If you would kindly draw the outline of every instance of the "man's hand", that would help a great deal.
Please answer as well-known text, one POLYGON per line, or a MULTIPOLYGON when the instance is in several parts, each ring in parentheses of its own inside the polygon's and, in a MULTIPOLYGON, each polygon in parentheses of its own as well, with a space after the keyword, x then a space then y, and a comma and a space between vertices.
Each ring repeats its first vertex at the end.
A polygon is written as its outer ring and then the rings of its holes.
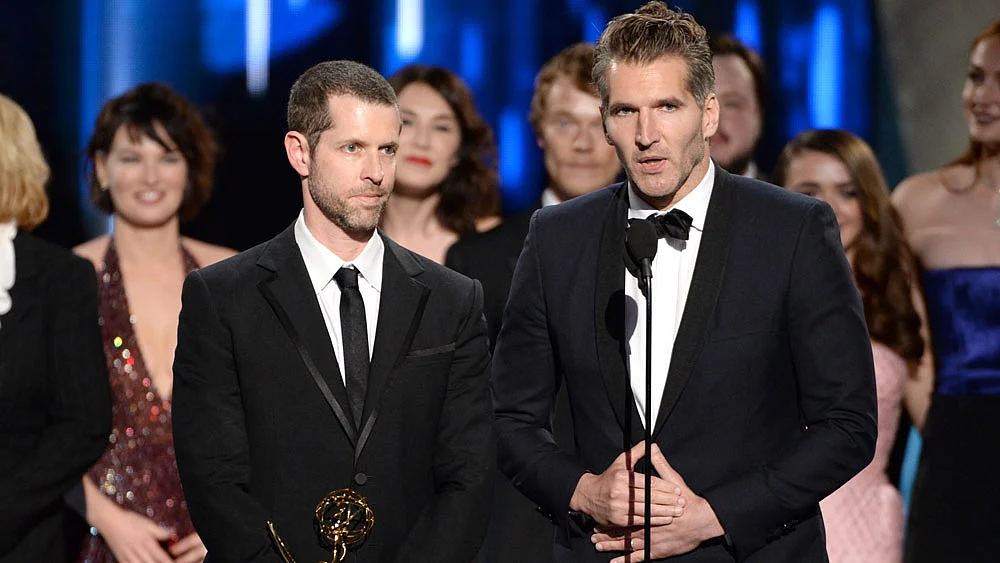
MULTIPOLYGON (((639 442, 630 450, 623 453, 600 475, 584 474, 579 481, 570 502, 570 509, 588 514, 600 525, 609 528, 640 526, 644 523, 644 505, 646 493, 644 486, 644 475, 634 472, 634 466, 645 452, 645 442, 639 442)), ((652 477, 650 493, 650 521, 653 526, 669 525, 674 518, 683 515, 687 495, 682 493, 682 482, 674 482, 669 478, 664 478, 661 471, 661 478, 652 477)), ((654 444, 652 452, 660 452, 654 444)))
MULTIPOLYGON (((652 464, 661 478, 668 482, 677 483, 680 490, 680 498, 686 500, 683 518, 672 519, 669 525, 656 524, 655 517, 651 523, 651 557, 657 559, 689 552, 706 540, 720 536, 725 533, 713 509, 705 499, 693 493, 681 477, 668 463, 655 443, 652 447, 651 458, 652 464)), ((615 551, 625 552, 629 555, 616 558, 610 563, 624 563, 628 561, 641 561, 644 555, 645 539, 641 523, 627 526, 600 525, 591 538, 597 550, 602 552, 615 551)))

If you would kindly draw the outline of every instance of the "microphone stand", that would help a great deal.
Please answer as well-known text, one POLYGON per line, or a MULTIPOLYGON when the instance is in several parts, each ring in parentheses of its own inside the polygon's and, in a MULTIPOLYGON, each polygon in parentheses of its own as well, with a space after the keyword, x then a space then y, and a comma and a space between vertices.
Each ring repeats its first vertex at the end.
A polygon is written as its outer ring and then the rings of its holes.
POLYGON ((645 337, 646 341, 645 384, 645 458, 647 462, 647 469, 644 476, 644 546, 644 561, 651 561, 651 521, 650 517, 651 505, 651 477, 652 469, 651 456, 652 422, 651 393, 652 375, 651 365, 652 341, 652 308, 651 261, 643 260, 642 281, 645 287, 646 305, 646 326, 645 337), (649 267, 645 267, 647 263, 651 263, 649 267))

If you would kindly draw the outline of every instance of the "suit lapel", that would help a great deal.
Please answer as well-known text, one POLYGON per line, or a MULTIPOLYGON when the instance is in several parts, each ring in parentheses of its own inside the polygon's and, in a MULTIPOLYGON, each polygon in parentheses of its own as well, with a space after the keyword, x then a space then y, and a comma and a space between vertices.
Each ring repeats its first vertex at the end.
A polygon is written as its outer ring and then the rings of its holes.
POLYGON ((370 434, 378 416, 382 397, 392 384, 392 377, 396 367, 406 356, 420 322, 430 289, 415 278, 424 270, 410 253, 389 239, 385 234, 380 232, 385 248, 383 263, 383 274, 376 334, 362 419, 362 426, 355 455, 357 459, 370 434))
POLYGON ((656 420, 653 436, 658 434, 679 398, 690 377, 714 313, 725 269, 730 239, 730 217, 732 209, 732 192, 733 184, 731 176, 716 165, 716 179, 707 212, 704 231, 683 315, 674 344, 668 375, 656 420))
POLYGON ((314 290, 300 252, 294 238, 293 225, 273 239, 258 260, 258 266, 273 272, 272 276, 261 282, 258 287, 293 342, 311 378, 317 386, 334 413, 352 444, 357 444, 357 432, 350 416, 349 403, 327 328, 314 290))
POLYGON ((611 199, 603 225, 598 256, 595 310, 595 326, 600 369, 606 391, 619 424, 624 432, 624 437, 631 441, 623 446, 627 448, 642 438, 642 425, 632 397, 626 364, 626 350, 627 340, 625 322, 626 297, 624 287, 624 242, 628 200, 625 184, 621 184, 611 199))

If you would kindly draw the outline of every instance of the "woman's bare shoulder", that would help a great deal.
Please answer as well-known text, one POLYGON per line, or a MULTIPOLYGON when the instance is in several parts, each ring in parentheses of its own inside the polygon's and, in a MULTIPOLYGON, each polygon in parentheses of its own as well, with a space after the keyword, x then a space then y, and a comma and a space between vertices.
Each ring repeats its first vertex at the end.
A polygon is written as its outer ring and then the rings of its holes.
POLYGON ((73 248, 73 252, 79 256, 89 260, 94 266, 96 270, 100 271, 100 265, 103 260, 110 239, 109 235, 105 234, 83 243, 73 248))
POLYGON ((502 218, 498 216, 488 216, 486 217, 482 217, 476 220, 476 228, 477 232, 484 232, 489 230, 497 226, 502 222, 502 218))
POLYGON ((216 245, 193 239, 184 236, 182 239, 183 244, 194 257, 200 266, 207 266, 230 257, 238 253, 236 250, 227 247, 216 245))

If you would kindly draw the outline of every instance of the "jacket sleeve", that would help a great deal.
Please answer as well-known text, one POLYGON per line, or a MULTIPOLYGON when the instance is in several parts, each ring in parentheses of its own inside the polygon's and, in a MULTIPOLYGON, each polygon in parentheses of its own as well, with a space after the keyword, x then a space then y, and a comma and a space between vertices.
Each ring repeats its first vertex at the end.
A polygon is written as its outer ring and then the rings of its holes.
POLYGON ((36 337, 46 339, 50 353, 47 372, 37 374, 47 379, 45 383, 49 393, 48 424, 32 452, 18 464, 17 470, 0 481, 0 554, 10 550, 44 514, 49 513, 64 494, 80 481, 81 476, 99 457, 107 447, 111 423, 111 398, 98 320, 96 277, 90 264, 81 259, 72 258, 64 271, 53 273, 43 313, 51 317, 46 321, 47 333, 36 337))
POLYGON ((793 255, 785 305, 791 357, 798 386, 798 398, 803 428, 797 440, 766 465, 703 492, 727 532, 738 560, 743 560, 769 542, 791 529, 798 520, 812 515, 818 502, 851 478, 873 460, 877 429, 877 405, 871 345, 859 294, 841 244, 836 218, 828 205, 817 201, 804 216, 793 255))
POLYGON ((264 509, 250 494, 250 453, 230 331, 220 313, 218 297, 212 294, 200 271, 194 271, 185 279, 178 329, 178 341, 173 368, 174 375, 173 423, 176 457, 192 520, 213 561, 267 562, 280 563, 281 559, 274 549, 265 525, 268 517, 264 509))
POLYGON ((500 468, 520 491, 555 518, 563 518, 567 514, 570 500, 580 478, 588 469, 577 457, 561 450, 553 435, 551 421, 559 382, 553 346, 550 336, 542 277, 542 261, 539 255, 541 231, 537 212, 532 218, 527 239, 517 264, 493 360, 492 379, 500 468))
POLYGON ((493 412, 490 404, 488 374, 489 358, 483 309, 483 291, 478 281, 473 281, 464 301, 469 303, 466 315, 459 326, 454 357, 450 366, 447 390, 433 457, 433 469, 436 493, 433 501, 420 515, 398 550, 397 562, 462 563, 474 560, 485 535, 489 518, 496 453, 493 431, 493 412))

